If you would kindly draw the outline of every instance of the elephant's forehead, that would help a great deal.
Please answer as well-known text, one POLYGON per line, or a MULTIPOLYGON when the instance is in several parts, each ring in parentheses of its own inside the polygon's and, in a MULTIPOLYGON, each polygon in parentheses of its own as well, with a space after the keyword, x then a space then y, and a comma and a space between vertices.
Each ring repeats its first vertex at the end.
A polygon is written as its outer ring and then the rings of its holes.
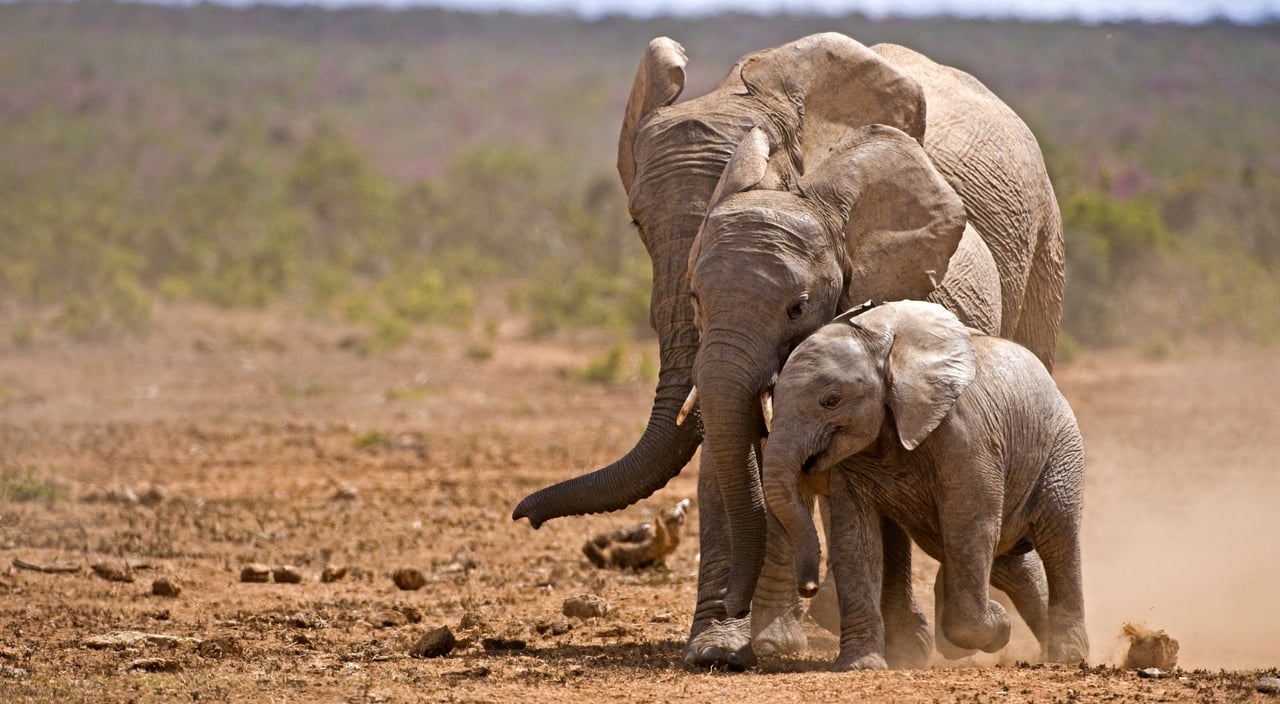
POLYGON ((749 191, 731 196, 713 210, 708 217, 707 230, 714 237, 751 237, 785 246, 788 240, 805 242, 807 246, 813 246, 823 234, 820 223, 795 195, 778 191, 749 191))

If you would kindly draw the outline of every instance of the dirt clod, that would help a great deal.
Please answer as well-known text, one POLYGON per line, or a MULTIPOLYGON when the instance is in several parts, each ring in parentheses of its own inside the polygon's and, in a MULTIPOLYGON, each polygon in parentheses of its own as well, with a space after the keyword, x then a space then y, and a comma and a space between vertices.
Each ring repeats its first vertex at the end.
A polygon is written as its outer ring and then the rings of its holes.
POLYGON ((152 594, 157 596, 168 597, 175 597, 179 596, 182 590, 181 586, 173 579, 166 577, 162 577, 154 580, 152 584, 152 594))
POLYGON ((640 569, 662 565, 679 544, 681 531, 690 503, 686 498, 671 509, 662 512, 657 521, 641 523, 632 527, 598 535, 587 541, 582 548, 583 554, 598 568, 640 569))
POLYGON ((539 634, 557 636, 565 634, 569 632, 573 629, 573 624, 566 618, 561 615, 556 617, 544 620, 536 624, 535 629, 539 634))
POLYGON ((258 563, 252 563, 244 566, 241 571, 240 576, 240 581, 246 583, 265 583, 269 581, 271 576, 271 570, 269 566, 258 563))
POLYGON ((414 643, 409 652, 410 656, 421 658, 433 658, 447 655, 455 648, 456 640, 451 630, 446 626, 441 626, 427 631, 414 643))
POLYGON ((565 616, 579 618, 584 620, 604 616, 610 611, 610 604, 597 595, 584 594, 567 598, 563 603, 562 611, 565 616))
POLYGON ((1157 668, 1161 670, 1170 670, 1176 667, 1179 648, 1178 641, 1172 638, 1163 630, 1154 631, 1141 624, 1127 623, 1122 630, 1123 635, 1131 641, 1124 663, 1125 669, 1140 669, 1157 668))
POLYGON ((220 659, 230 657, 239 657, 243 655, 243 648, 237 639, 230 637, 216 637, 203 640, 195 651, 202 657, 209 659, 220 659))
POLYGON ((1138 670, 1138 677, 1146 679, 1159 679, 1164 677, 1165 673, 1158 668, 1152 667, 1142 669, 1138 670))
POLYGON ((1262 677, 1257 681, 1256 690, 1261 693, 1272 695, 1280 695, 1280 678, 1274 677, 1262 677))
POLYGON ((384 609, 376 614, 373 619, 374 625, 386 628, 393 628, 407 625, 410 621, 403 612, 393 609, 384 609))
POLYGON ((499 652, 525 650, 527 646, 526 640, 516 638, 488 637, 481 640, 483 649, 487 652, 499 652))
POLYGON ((420 589, 426 585, 426 579, 422 572, 415 568, 400 568, 393 573, 392 578, 397 587, 403 590, 410 591, 420 589))
POLYGON ((302 575, 298 569, 292 566, 277 566, 272 571, 272 576, 275 582, 280 583, 297 584, 303 581, 302 575))

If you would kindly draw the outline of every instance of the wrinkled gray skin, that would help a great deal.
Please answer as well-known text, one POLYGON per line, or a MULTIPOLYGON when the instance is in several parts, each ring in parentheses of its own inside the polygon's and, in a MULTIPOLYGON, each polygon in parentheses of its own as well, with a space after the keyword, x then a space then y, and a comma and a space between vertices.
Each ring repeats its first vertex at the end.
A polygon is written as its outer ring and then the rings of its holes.
MULTIPOLYGON (((901 47, 883 44, 870 49, 839 34, 820 34, 742 58, 721 84, 702 97, 675 104, 683 88, 685 57, 679 45, 665 37, 652 41, 636 74, 619 138, 618 168, 638 228, 654 267, 651 320, 660 340, 661 371, 648 426, 634 448, 612 465, 532 494, 517 506, 513 518, 528 517, 535 527, 552 518, 619 509, 653 493, 682 469, 705 436, 698 490, 701 552, 698 598, 685 659, 694 665, 743 667, 752 663, 746 606, 760 572, 767 530, 771 556, 754 597, 754 631, 768 630, 775 650, 790 650, 804 642, 790 570, 775 569, 790 560, 784 535, 766 520, 757 461, 762 424, 756 398, 777 373, 791 341, 774 338, 798 329, 766 316, 785 316, 789 301, 748 304, 742 311, 762 311, 752 325, 753 353, 714 362, 706 349, 727 349, 720 340, 700 340, 691 305, 687 272, 691 247, 730 157, 753 128, 760 127, 771 146, 769 179, 752 187, 792 190, 815 162, 859 127, 876 124, 894 127, 917 141, 963 204, 965 222, 982 238, 998 272, 1001 312, 990 314, 1001 334, 1024 342, 1050 367, 1058 330, 1063 275, 1061 226, 1055 201, 1035 139, 1013 112, 972 78, 901 47), (693 383, 695 355, 707 376, 701 415, 678 427, 674 420, 693 383)), ((811 305, 811 331, 853 300, 841 294, 825 313, 811 305)))
POLYGON ((927 302, 903 301, 838 318, 801 344, 786 363, 775 386, 775 416, 765 455, 764 485, 769 505, 796 546, 796 577, 801 593, 812 594, 818 588, 819 544, 811 513, 802 498, 825 472, 832 516, 830 566, 835 573, 841 614, 841 647, 835 670, 885 668, 885 628, 880 611, 882 522, 885 518, 903 527, 919 546, 942 563, 938 578, 940 644, 995 653, 1009 641, 1010 625, 1003 607, 988 598, 993 569, 1039 554, 1047 581, 1047 595, 1014 593, 1014 600, 1042 644, 1042 659, 1074 663, 1087 658, 1079 537, 1084 459, 1083 445, 1073 413, 1042 364, 1021 345, 968 330, 947 310, 927 302))

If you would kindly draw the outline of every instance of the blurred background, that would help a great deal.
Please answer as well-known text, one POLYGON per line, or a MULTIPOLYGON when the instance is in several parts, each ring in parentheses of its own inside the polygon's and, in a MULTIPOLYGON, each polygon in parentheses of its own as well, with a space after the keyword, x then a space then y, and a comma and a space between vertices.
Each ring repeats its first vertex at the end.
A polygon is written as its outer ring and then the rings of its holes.
POLYGON ((649 38, 667 34, 684 44, 689 56, 687 99, 719 81, 738 56, 818 31, 837 30, 862 41, 901 43, 977 76, 1024 118, 1041 142, 1062 209, 1069 257, 1062 360, 1089 349, 1123 346, 1161 357, 1188 340, 1225 336, 1269 344, 1280 338, 1280 14, 1277 2, 1023 2, 777 0, 629 3, 606 0, 442 0, 438 6, 143 4, 115 2, 3 2, 0 17, 0 350, 40 345, 42 341, 144 335, 157 307, 184 301, 236 309, 280 306, 360 325, 362 348, 374 352, 405 346, 423 324, 492 331, 500 318, 520 317, 534 337, 566 329, 607 328, 630 340, 648 336, 649 263, 630 221, 613 163, 621 114, 637 63, 649 38))

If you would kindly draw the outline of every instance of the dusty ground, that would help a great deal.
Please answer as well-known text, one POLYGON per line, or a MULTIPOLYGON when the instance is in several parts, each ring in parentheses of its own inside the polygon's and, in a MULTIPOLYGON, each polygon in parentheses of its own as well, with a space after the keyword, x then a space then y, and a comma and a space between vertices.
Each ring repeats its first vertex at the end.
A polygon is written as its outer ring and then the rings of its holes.
MULTIPOLYGON (((447 331, 388 355, 365 357, 342 343, 352 331, 283 314, 226 314, 186 308, 163 310, 149 340, 84 346, 45 340, 28 349, 0 349, 0 697, 2 701, 362 700, 521 701, 671 700, 824 701, 845 698, 885 701, 1280 701, 1254 691, 1257 680, 1280 666, 1280 534, 1273 514, 1280 501, 1275 462, 1280 445, 1280 351, 1208 348, 1155 362, 1125 355, 1092 356, 1063 366, 1056 375, 1081 419, 1089 452, 1085 557, 1093 656, 1087 668, 1026 665, 1036 652, 1023 626, 1006 652, 979 662, 941 663, 928 670, 835 675, 825 672, 835 642, 815 627, 813 654, 794 659, 767 659, 751 674, 686 673, 677 666, 696 584, 696 510, 667 569, 635 573, 595 570, 579 549, 595 533, 633 524, 696 494, 692 467, 652 499, 619 514, 553 521, 538 532, 508 519, 516 500, 542 485, 593 468, 626 449, 642 428, 651 394, 647 383, 602 386, 570 378, 610 343, 595 336, 532 344, 511 323, 490 343, 447 331), (1125 652, 1119 633, 1128 620, 1167 630, 1181 642, 1180 670, 1155 681, 1117 667, 1125 652), (598 594, 612 611, 559 635, 540 634, 536 626, 559 616, 566 597, 598 594), (461 641, 447 658, 415 659, 408 652, 423 632, 445 624, 461 641), (297 567, 299 583, 240 583, 241 568, 253 562, 297 567), (91 648, 90 638, 129 631, 169 637, 91 648), (390 578, 400 567, 419 568, 426 587, 404 592, 390 578), (109 581, 90 569, 96 563, 131 567, 132 582, 109 581), (182 587, 178 597, 152 596, 152 582, 166 576, 182 587), (14 567, 14 560, 45 567, 79 567, 75 573, 45 573, 14 567), (344 580, 320 582, 325 565, 349 567, 344 580), (524 649, 504 650, 501 639, 522 641, 524 649)), ((931 564, 920 561, 921 599, 930 604, 931 564)))

